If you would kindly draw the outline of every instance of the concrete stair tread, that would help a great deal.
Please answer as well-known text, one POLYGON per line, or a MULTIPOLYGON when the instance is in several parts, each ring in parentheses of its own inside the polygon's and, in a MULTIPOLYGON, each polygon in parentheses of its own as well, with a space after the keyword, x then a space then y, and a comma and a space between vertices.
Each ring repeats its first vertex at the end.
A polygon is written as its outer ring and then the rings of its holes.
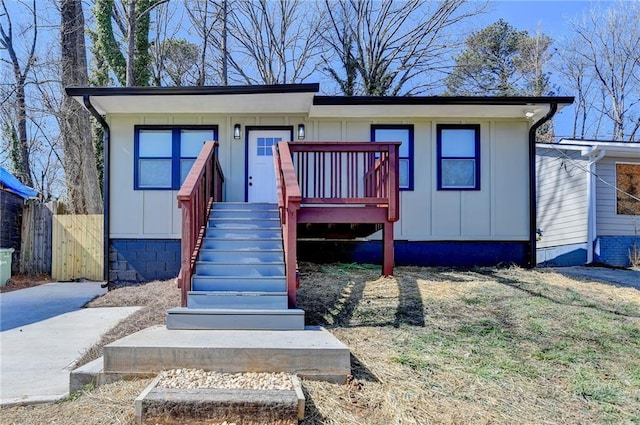
POLYGON ((298 309, 244 309, 222 308, 212 309, 200 308, 177 307, 168 311, 169 314, 181 314, 204 315, 273 315, 277 314, 278 315, 293 316, 304 315, 304 310, 298 309))
POLYGON ((228 208, 238 206, 248 208, 264 207, 277 208, 277 203, 259 202, 216 202, 213 207, 228 208))
POLYGON ((287 310, 287 298, 283 297, 282 302, 276 306, 247 305, 243 307, 231 308, 226 305, 214 307, 205 306, 182 308, 175 308, 168 311, 166 319, 167 328, 173 330, 183 329, 204 330, 216 329, 221 330, 300 330, 304 328, 304 310, 287 310))
POLYGON ((273 241, 282 242, 282 236, 266 237, 253 237, 250 235, 225 235, 223 239, 209 236, 203 239, 221 240, 222 242, 233 241, 273 241))
POLYGON ((205 296, 230 295, 243 296, 247 297, 270 296, 278 296, 287 295, 287 291, 281 292, 252 291, 189 291, 188 294, 193 295, 197 294, 198 295, 205 296))
POLYGON ((238 261, 232 262, 226 262, 210 261, 210 263, 215 264, 226 265, 224 264, 233 265, 242 265, 246 266, 259 265, 269 265, 273 266, 278 265, 282 265, 282 260, 266 261, 258 261, 254 258, 248 258, 245 260, 239 259, 238 261))
POLYGON ((200 252, 228 253, 245 252, 264 252, 277 253, 282 252, 282 249, 275 248, 263 249, 258 248, 236 249, 227 249, 205 248, 201 248, 200 252))

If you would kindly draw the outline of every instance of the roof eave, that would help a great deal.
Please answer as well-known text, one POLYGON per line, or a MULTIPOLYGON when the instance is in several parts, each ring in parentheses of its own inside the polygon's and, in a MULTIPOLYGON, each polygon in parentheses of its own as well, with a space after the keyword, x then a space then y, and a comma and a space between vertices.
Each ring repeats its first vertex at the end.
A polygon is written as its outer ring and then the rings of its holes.
POLYGON ((576 98, 567 96, 563 97, 552 96, 536 97, 522 96, 512 97, 502 96, 498 97, 490 96, 427 96, 423 97, 415 96, 346 96, 314 96, 314 105, 322 106, 327 105, 335 106, 340 105, 516 105, 520 106, 525 105, 547 104, 554 103, 562 105, 568 105, 573 103, 576 98))
POLYGON ((256 94, 265 93, 269 94, 278 93, 317 93, 319 90, 319 83, 309 83, 307 84, 289 84, 267 85, 223 86, 159 87, 68 87, 64 88, 68 96, 75 97, 86 95, 93 96, 158 96, 189 95, 209 95, 256 94))

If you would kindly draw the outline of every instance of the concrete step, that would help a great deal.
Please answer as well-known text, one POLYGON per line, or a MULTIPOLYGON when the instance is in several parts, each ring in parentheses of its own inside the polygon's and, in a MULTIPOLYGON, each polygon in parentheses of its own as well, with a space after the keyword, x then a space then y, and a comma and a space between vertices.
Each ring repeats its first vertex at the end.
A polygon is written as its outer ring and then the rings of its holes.
POLYGON ((245 218, 211 218, 208 222, 208 228, 227 229, 281 229, 279 219, 270 219, 254 217, 249 217, 245 218))
POLYGON ((247 210, 251 211, 268 210, 277 210, 278 208, 277 204, 273 203, 259 203, 237 202, 218 202, 213 204, 212 211, 225 210, 247 210))
POLYGON ((211 262, 197 261, 195 267, 196 274, 200 276, 219 276, 248 277, 266 277, 285 276, 285 270, 284 263, 275 263, 271 264, 267 263, 227 263, 211 262))
POLYGON ((169 369, 182 368, 191 368, 234 373, 251 371, 256 372, 287 372, 307 378, 343 383, 350 372, 350 358, 349 349, 325 329, 318 327, 308 327, 303 330, 288 331, 222 330, 172 330, 162 326, 155 326, 127 336, 104 347, 104 372, 114 375, 127 376, 143 376, 169 369))
POLYGON ((232 263, 262 263, 266 264, 277 263, 282 263, 284 260, 284 255, 282 249, 264 250, 221 250, 201 249, 197 260, 205 262, 232 263))
POLYGON ((287 292, 269 292, 261 291, 257 292, 243 291, 235 291, 192 291, 188 293, 187 302, 188 309, 259 309, 270 310, 287 309, 288 305, 287 292))
POLYGON ((168 310, 166 321, 168 329, 216 330, 304 330, 304 310, 288 309, 286 307, 278 309, 242 309, 236 308, 218 309, 182 307, 168 310))
POLYGON ((244 251, 267 250, 282 250, 283 248, 281 238, 270 238, 266 239, 262 238, 242 239, 228 240, 205 237, 203 240, 202 249, 244 251))
POLYGON ((212 210, 210 216, 211 219, 268 219, 279 220, 279 215, 278 210, 260 210, 256 211, 244 210, 212 210))
POLYGON ((234 277, 222 277, 200 276, 196 274, 192 278, 192 291, 234 291, 271 292, 286 292, 286 279, 284 276, 280 277, 257 277, 259 278, 247 277, 242 278, 234 277))
POLYGON ((280 228, 268 229, 237 229, 239 228, 228 229, 210 228, 206 230, 206 238, 239 239, 243 240, 246 239, 272 239, 281 240, 282 236, 280 228))

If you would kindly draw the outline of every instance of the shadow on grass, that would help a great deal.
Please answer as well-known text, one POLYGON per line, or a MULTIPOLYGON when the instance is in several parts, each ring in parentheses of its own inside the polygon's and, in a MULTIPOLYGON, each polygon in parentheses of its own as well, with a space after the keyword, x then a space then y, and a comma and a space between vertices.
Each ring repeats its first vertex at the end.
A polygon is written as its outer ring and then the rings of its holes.
POLYGON ((332 327, 359 327, 364 326, 371 327, 392 326, 397 328, 403 325, 423 327, 425 323, 424 312, 424 306, 418 286, 417 279, 399 276, 395 276, 395 282, 389 278, 389 285, 398 285, 398 303, 392 319, 387 315, 381 313, 380 318, 384 317, 390 320, 367 320, 363 324, 359 319, 354 317, 358 308, 363 302, 363 294, 368 281, 378 279, 378 266, 364 265, 349 265, 337 264, 325 266, 307 264, 306 269, 302 269, 301 288, 298 294, 298 306, 306 311, 306 325, 318 325, 332 327), (361 274, 352 273, 360 270, 361 274))
POLYGON ((326 422, 326 418, 320 413, 311 395, 308 391, 303 384, 302 387, 305 399, 305 406, 304 419, 298 424, 303 425, 308 425, 323 424, 326 422))
POLYGON ((396 276, 396 280, 399 288, 399 300, 394 322, 393 326, 397 328, 402 324, 413 326, 424 327, 425 323, 424 312, 424 305, 416 278, 405 278, 396 276))
POLYGON ((522 282, 514 279, 507 278, 498 274, 496 270, 485 269, 475 271, 478 273, 487 276, 489 276, 498 283, 521 291, 531 296, 542 298, 555 304, 576 307, 590 308, 602 312, 624 317, 631 317, 635 318, 640 317, 640 314, 635 314, 627 313, 617 310, 606 308, 599 305, 599 303, 593 300, 573 301, 569 301, 563 300, 558 297, 554 297, 526 287, 527 283, 522 282))
POLYGON ((377 383, 381 382, 377 376, 351 352, 350 358, 351 368, 351 375, 359 381, 365 381, 377 383))

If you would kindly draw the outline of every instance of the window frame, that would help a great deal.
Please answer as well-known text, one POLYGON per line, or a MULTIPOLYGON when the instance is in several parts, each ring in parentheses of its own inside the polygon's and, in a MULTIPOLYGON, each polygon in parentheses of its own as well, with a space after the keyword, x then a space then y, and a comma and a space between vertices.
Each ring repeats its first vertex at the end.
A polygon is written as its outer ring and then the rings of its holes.
MULTIPOLYGON (((399 186, 399 191, 414 191, 414 124, 371 124, 371 140, 376 143, 376 130, 408 130, 408 156, 404 156, 398 155, 398 161, 405 159, 408 160, 408 186, 399 186)), ((401 177, 398 174, 398 183, 401 177)))
POLYGON ((213 132, 213 140, 217 140, 219 132, 218 125, 135 125, 134 128, 134 190, 173 190, 171 191, 179 190, 181 185, 181 159, 195 159, 198 157, 181 157, 181 130, 209 130, 213 132), (145 130, 155 130, 160 131, 167 130, 171 130, 171 150, 172 154, 171 158, 163 157, 158 157, 158 159, 171 159, 171 187, 145 186, 140 186, 140 181, 139 169, 140 159, 151 158, 156 157, 140 157, 140 132, 145 130))
POLYGON ((437 124, 436 128, 437 138, 437 191, 477 191, 481 190, 481 165, 480 138, 481 124, 437 124), (475 183, 473 187, 463 187, 443 186, 442 177, 442 169, 443 159, 473 159, 475 166, 475 183), (469 156, 461 157, 442 157, 442 130, 474 130, 475 134, 474 141, 475 154, 473 157, 469 156))
MULTIPOLYGON (((618 165, 629 165, 636 166, 640 167, 640 162, 628 161, 613 161, 613 170, 615 183, 615 187, 620 189, 624 191, 626 189, 621 188, 620 185, 618 173, 618 165)), ((619 217, 631 217, 638 216, 638 214, 631 214, 633 213, 627 214, 618 212, 619 199, 618 196, 619 194, 618 190, 615 190, 614 201, 615 199, 614 208, 614 214, 619 217)))

